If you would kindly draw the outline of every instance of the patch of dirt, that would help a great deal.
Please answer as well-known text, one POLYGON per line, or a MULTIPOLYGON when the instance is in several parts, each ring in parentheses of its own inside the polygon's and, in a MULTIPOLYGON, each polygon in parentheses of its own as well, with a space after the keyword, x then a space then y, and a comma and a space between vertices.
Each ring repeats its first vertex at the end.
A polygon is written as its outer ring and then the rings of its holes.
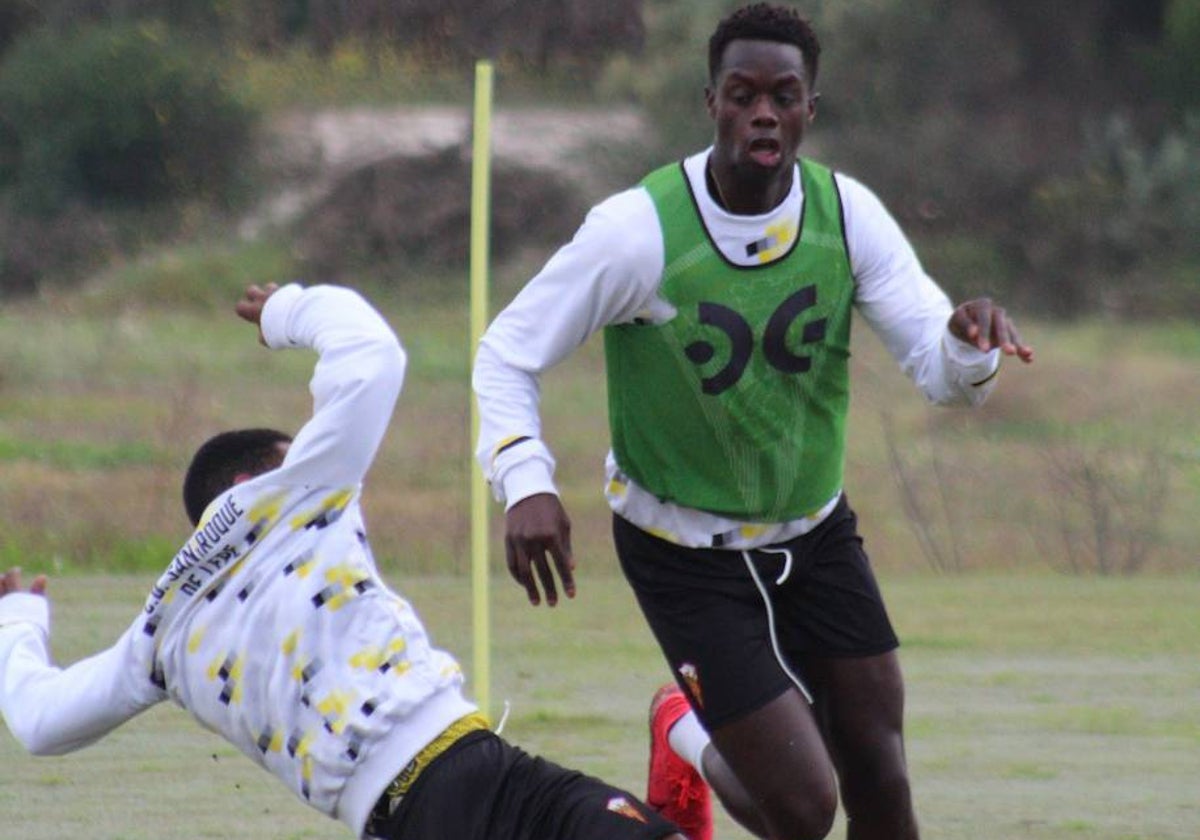
MULTIPOLYGON (((330 192, 304 213, 294 228, 298 250, 308 274, 328 279, 381 271, 396 279, 412 275, 427 266, 462 268, 469 262, 471 217, 471 162, 456 145, 435 152, 396 155, 361 166, 339 180, 330 192)), ((494 162, 491 180, 490 255, 499 261, 529 245, 550 245, 568 239, 583 218, 588 205, 576 188, 554 170, 525 167, 503 158, 494 162)))
MULTIPOLYGON (((468 157, 472 142, 470 109, 463 107, 436 106, 387 109, 357 108, 285 115, 271 127, 265 150, 270 168, 282 176, 276 188, 242 224, 241 233, 250 238, 266 229, 284 227, 298 219, 336 191, 340 182, 353 173, 396 157, 428 161, 451 160, 449 149, 460 159, 468 157)), ((611 187, 589 162, 588 152, 598 145, 631 143, 646 130, 640 115, 633 109, 578 110, 556 109, 497 110, 492 117, 492 149, 497 181, 503 164, 554 173, 560 180, 574 184, 585 201, 591 201, 611 187)), ((430 183, 429 172, 421 179, 433 194, 440 186, 430 183)))

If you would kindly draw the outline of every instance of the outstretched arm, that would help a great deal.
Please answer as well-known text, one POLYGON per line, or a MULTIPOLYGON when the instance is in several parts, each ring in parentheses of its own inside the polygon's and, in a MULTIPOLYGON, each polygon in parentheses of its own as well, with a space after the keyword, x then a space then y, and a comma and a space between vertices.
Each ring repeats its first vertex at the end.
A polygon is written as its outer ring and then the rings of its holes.
POLYGON ((164 697, 151 685, 138 662, 132 641, 139 628, 133 625, 112 648, 62 670, 51 663, 49 653, 49 603, 45 596, 47 581, 43 574, 34 578, 28 590, 22 589, 21 570, 12 568, 0 577, 0 711, 14 737, 31 753, 43 755, 61 754, 86 746, 164 697))
POLYGON ((931 402, 942 404, 980 404, 994 387, 1001 354, 1014 355, 1029 363, 1033 357, 1033 349, 1024 344, 1003 309, 984 297, 954 307, 942 289, 927 275, 896 221, 873 193, 851 177, 837 175, 845 212, 847 242, 856 284, 856 303, 859 310, 907 375, 931 402))

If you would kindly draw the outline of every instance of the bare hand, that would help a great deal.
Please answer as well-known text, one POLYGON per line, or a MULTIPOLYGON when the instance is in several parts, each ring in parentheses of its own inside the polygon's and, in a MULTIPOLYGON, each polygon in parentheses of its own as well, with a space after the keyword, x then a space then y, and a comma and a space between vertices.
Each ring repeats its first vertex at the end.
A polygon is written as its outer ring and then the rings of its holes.
MULTIPOLYGON (((22 591, 21 580, 22 569, 14 567, 10 569, 0 577, 0 597, 22 591)), ((47 584, 47 576, 39 575, 34 578, 28 590, 30 594, 44 595, 47 584)))
POLYGON ((574 598, 576 590, 573 576, 574 564, 570 541, 570 522, 559 498, 555 494, 543 493, 523 499, 508 510, 506 521, 506 559, 511 576, 526 589, 530 603, 535 606, 541 603, 541 593, 538 586, 539 579, 548 606, 555 606, 558 599, 556 584, 547 555, 551 558, 561 580, 563 589, 568 598, 574 598))
POLYGON ((260 342, 266 344, 261 329, 261 314, 267 300, 278 289, 278 285, 274 283, 268 283, 264 288, 255 284, 247 287, 242 298, 237 303, 235 308, 238 316, 249 322, 259 326, 259 336, 260 342))
POLYGON ((1033 362, 1034 355, 1033 347, 1023 343, 1015 326, 1007 316, 1005 309, 995 304, 989 298, 980 298, 960 304, 952 313, 949 323, 950 332, 962 341, 972 344, 984 353, 998 347, 1005 355, 1016 356, 1025 363, 1033 362))

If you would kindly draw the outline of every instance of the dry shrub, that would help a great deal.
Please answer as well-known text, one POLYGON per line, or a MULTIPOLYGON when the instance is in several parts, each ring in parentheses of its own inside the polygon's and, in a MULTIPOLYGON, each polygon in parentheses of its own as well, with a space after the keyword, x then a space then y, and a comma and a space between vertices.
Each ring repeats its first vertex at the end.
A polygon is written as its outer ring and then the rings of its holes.
POLYGON ((1066 570, 1075 573, 1089 572, 1104 575, 1131 575, 1144 569, 1162 538, 1164 511, 1170 484, 1170 459, 1162 447, 1150 445, 1135 449, 1119 449, 1099 443, 1068 441, 1046 449, 1047 470, 1063 548, 1062 563, 1066 570))
POLYGON ((32 294, 47 277, 61 283, 62 277, 72 277, 82 269, 99 264, 117 248, 116 237, 111 225, 99 214, 76 204, 49 218, 20 215, 0 203, 0 298, 32 294))

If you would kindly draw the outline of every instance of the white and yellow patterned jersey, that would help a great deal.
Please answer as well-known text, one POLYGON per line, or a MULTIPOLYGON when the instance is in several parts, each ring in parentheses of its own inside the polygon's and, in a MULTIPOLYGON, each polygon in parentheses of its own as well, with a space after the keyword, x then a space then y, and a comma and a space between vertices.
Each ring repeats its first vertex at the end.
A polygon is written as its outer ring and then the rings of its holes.
POLYGON ((320 354, 310 383, 315 414, 297 434, 281 467, 239 484, 216 498, 152 589, 143 610, 113 647, 62 670, 51 664, 48 651, 49 615, 47 599, 23 592, 0 599, 0 708, 14 735, 33 753, 58 754, 83 747, 153 704, 170 698, 284 782, 298 797, 360 833, 371 808, 396 772, 455 720, 477 710, 462 694, 463 673, 452 656, 434 647, 413 608, 381 580, 372 557, 359 504, 362 482, 387 429, 402 385, 406 359, 398 340, 381 316, 356 293, 343 288, 288 286, 274 292, 264 307, 260 327, 269 348, 308 347, 320 354))

